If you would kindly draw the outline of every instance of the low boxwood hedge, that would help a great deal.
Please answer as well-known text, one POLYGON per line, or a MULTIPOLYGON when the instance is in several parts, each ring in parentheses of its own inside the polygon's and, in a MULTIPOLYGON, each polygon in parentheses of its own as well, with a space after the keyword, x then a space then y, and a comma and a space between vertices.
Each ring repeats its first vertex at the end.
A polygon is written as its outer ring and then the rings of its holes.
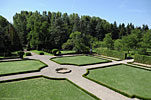
POLYGON ((113 57, 121 59, 125 59, 125 53, 121 51, 120 52, 115 50, 111 50, 102 48, 97 48, 96 51, 97 54, 102 55, 113 57))
POLYGON ((26 52, 26 56, 31 56, 32 54, 30 52, 26 52))
POLYGON ((42 52, 39 52, 39 55, 44 55, 44 52, 40 51, 42 52))
POLYGON ((134 60, 134 61, 139 63, 150 64, 151 66, 151 56, 142 55, 136 54, 135 53, 134 60))

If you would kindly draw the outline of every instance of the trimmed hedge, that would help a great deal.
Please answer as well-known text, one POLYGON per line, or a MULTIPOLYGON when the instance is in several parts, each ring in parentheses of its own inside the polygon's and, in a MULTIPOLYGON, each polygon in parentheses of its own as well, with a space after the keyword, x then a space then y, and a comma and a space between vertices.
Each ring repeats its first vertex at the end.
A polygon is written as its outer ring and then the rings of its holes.
POLYGON ((31 56, 32 54, 30 52, 26 52, 26 56, 31 56))
POLYGON ((18 51, 17 53, 20 58, 23 58, 24 52, 25 51, 18 51))
POLYGON ((121 51, 119 52, 120 51, 106 49, 101 48, 97 48, 96 51, 97 54, 108 56, 122 59, 125 59, 125 53, 121 51))
POLYGON ((151 56, 142 55, 136 54, 135 53, 134 60, 136 62, 146 64, 150 64, 151 66, 151 56))
POLYGON ((44 52, 40 51, 42 52, 39 52, 39 55, 44 55, 44 52))

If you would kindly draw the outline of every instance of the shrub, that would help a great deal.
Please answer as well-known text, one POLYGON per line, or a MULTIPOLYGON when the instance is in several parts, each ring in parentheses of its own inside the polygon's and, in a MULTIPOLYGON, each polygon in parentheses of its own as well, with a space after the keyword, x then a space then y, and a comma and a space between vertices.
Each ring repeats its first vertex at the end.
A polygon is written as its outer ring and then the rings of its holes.
POLYGON ((138 54, 142 55, 146 55, 147 53, 147 49, 145 48, 139 48, 138 50, 138 54))
POLYGON ((125 53, 121 51, 120 52, 115 50, 110 50, 101 48, 97 48, 96 51, 97 54, 108 56, 122 59, 125 59, 125 53))
POLYGON ((30 52, 26 52, 26 56, 31 56, 31 53, 30 52))
POLYGON ((40 51, 39 54, 40 55, 44 55, 44 52, 40 51))
POLYGON ((12 55, 11 52, 4 52, 4 57, 8 57, 12 55))
POLYGON ((53 49, 52 52, 52 54, 57 55, 61 55, 61 51, 57 49, 53 49))
POLYGON ((17 53, 20 58, 23 58, 24 52, 25 51, 18 51, 17 53))
POLYGON ((136 54, 135 53, 134 60, 135 62, 147 64, 151 64, 151 56, 142 55, 136 54))

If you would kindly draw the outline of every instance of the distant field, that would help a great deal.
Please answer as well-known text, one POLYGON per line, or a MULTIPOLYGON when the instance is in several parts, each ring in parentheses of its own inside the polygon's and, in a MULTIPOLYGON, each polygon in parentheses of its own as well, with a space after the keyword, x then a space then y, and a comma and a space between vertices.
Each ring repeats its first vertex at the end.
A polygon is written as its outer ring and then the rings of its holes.
POLYGON ((92 97, 75 86, 67 81, 68 80, 54 80, 42 78, 34 78, 36 79, 31 79, 19 81, 14 82, 0 83, 0 98, 5 100, 9 100, 10 98, 16 100, 96 100, 96 99, 92 97))
POLYGON ((94 57, 86 56, 74 56, 70 57, 63 57, 53 58, 52 60, 60 64, 67 64, 80 65, 78 66, 85 65, 94 64, 101 63, 110 62, 108 60, 100 59, 94 57))
POLYGON ((0 75, 7 74, 16 73, 20 72, 33 71, 38 70, 42 67, 47 66, 45 64, 39 61, 35 60, 24 60, 20 61, 14 61, 0 62, 0 75))
POLYGON ((103 84, 107 85, 107 86, 125 93, 129 95, 129 96, 133 96, 134 95, 138 97, 145 98, 150 98, 147 100, 151 99, 151 71, 142 69, 136 68, 126 65, 117 65, 115 66, 109 67, 96 69, 94 70, 90 70, 90 72, 87 77, 100 83, 103 84))

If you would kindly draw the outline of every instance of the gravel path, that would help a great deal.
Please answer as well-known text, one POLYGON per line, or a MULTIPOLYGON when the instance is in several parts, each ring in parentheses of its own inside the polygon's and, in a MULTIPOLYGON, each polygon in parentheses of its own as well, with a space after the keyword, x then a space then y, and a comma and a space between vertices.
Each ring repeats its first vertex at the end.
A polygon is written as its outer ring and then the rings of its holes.
MULTIPOLYGON (((46 76, 52 78, 66 78, 73 82, 74 83, 87 91, 91 93, 97 97, 103 100, 133 100, 133 99, 126 97, 110 89, 96 83, 81 76, 87 72, 87 69, 101 67, 112 65, 114 65, 123 63, 132 62, 133 60, 114 61, 112 62, 100 64, 91 65, 85 66, 81 66, 65 65, 60 65, 50 60, 49 59, 55 56, 41 55, 39 55, 32 53, 33 56, 30 56, 26 58, 32 59, 36 59, 40 60, 48 65, 49 66, 44 68, 39 72, 30 73, 14 75, 6 76, 2 76, 0 77, 0 81, 3 81, 17 79, 29 77, 35 76, 39 76, 41 75, 46 76), (57 67, 58 68, 62 68, 61 67, 70 69, 71 71, 71 73, 64 74, 60 74, 55 71, 57 67)), ((73 55, 69 55, 67 56, 71 56, 73 55)))

